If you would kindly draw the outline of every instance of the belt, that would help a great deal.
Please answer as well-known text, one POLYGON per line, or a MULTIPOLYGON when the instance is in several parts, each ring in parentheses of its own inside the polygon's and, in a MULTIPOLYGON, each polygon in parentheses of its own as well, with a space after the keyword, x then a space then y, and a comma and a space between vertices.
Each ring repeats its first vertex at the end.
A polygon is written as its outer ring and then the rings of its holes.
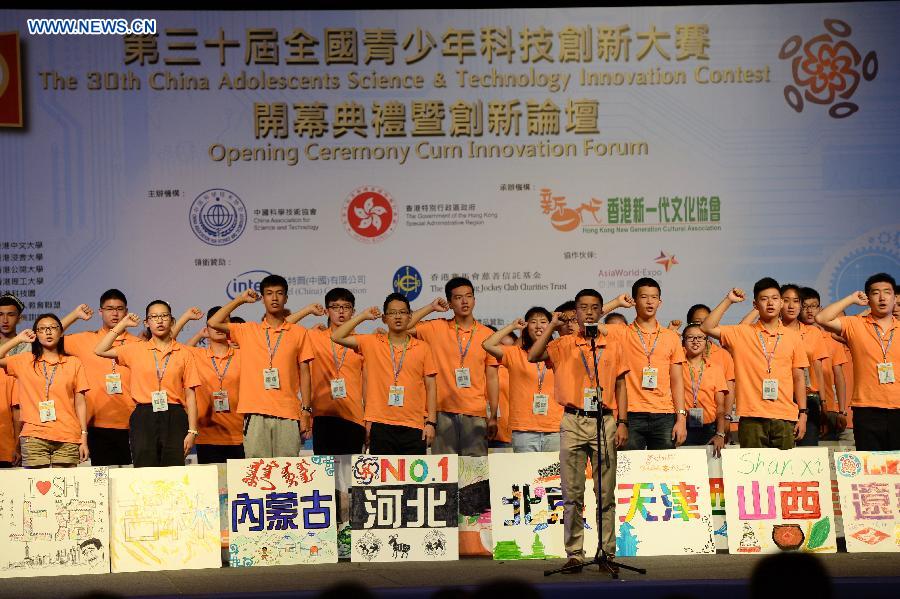
POLYGON ((587 411, 567 406, 565 406, 563 410, 567 413, 579 416, 596 418, 601 415, 612 415, 614 411, 608 408, 604 407, 599 411, 587 411))

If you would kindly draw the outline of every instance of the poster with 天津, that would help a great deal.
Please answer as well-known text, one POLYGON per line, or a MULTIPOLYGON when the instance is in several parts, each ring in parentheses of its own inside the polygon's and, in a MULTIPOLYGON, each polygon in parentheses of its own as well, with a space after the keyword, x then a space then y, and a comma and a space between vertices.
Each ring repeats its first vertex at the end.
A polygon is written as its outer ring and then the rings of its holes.
POLYGON ((218 473, 215 465, 115 469, 110 471, 110 545, 111 567, 113 572, 124 572, 213 568, 221 567, 221 548, 218 473))
POLYGON ((338 559, 335 505, 335 470, 333 456, 303 456, 299 457, 261 458, 227 461, 230 531, 230 566, 237 567, 301 564, 336 563, 338 559))
POLYGON ((659 451, 620 451, 617 456, 616 485, 616 556, 631 556, 669 555, 715 553, 706 450, 701 448, 659 451))
POLYGON ((900 552, 900 452, 836 451, 834 456, 847 552, 900 552))
POLYGON ((53 576, 71 574, 100 574, 109 572, 108 470, 105 466, 87 468, 14 470, 0 471, 0 577, 53 576))
POLYGON ((368 562, 447 561, 458 559, 458 457, 453 455, 392 456, 354 455, 352 468, 351 511, 351 561, 368 562))
POLYGON ((775 553, 781 551, 836 552, 836 542, 828 447, 804 447, 785 450, 767 448, 757 449, 725 448, 722 453, 722 464, 726 498, 729 552, 746 554, 775 553))
POLYGON ((709 480, 709 488, 714 540, 716 550, 728 550, 725 496, 721 457, 714 457, 711 445, 707 447, 707 468, 709 480))
POLYGON ((459 551, 461 556, 487 556, 492 555, 490 484, 488 457, 460 456, 458 464, 459 468, 459 551))
MULTIPOLYGON (((489 453, 493 556, 495 560, 537 559, 565 557, 563 526, 563 502, 559 454, 552 452, 534 453, 489 453)), ((588 465, 584 501, 584 545, 586 553, 592 553, 597 545, 596 516, 596 501, 588 465)))

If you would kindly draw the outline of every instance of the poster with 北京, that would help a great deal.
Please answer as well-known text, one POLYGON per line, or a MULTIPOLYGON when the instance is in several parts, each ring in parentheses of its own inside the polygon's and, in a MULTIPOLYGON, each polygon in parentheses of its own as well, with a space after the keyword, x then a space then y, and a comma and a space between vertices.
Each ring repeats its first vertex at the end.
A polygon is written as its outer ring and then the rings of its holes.
POLYGON ((900 552, 900 452, 835 451, 834 456, 847 552, 900 552))

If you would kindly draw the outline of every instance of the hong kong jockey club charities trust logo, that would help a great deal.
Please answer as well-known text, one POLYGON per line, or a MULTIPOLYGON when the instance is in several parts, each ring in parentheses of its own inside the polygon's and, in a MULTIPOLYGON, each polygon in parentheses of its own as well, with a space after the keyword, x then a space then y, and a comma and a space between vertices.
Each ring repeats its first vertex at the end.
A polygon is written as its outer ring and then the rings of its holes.
POLYGON ((804 99, 811 103, 830 106, 828 113, 832 118, 846 118, 858 111, 859 107, 856 103, 849 101, 856 91, 861 79, 868 81, 875 79, 878 71, 878 60, 875 51, 869 51, 863 59, 854 45, 847 40, 851 33, 850 25, 838 19, 824 19, 826 32, 815 36, 804 42, 800 35, 793 35, 784 42, 779 53, 779 59, 791 61, 793 84, 784 87, 784 96, 789 106, 799 113, 804 109, 804 99))
POLYGON ((419 272, 413 266, 404 266, 395 271, 392 283, 393 291, 404 295, 409 301, 413 301, 420 295, 423 285, 423 280, 419 272))
POLYGON ((395 229, 398 219, 398 213, 391 197, 385 190, 375 187, 366 186, 354 190, 347 198, 344 203, 341 214, 342 220, 349 234, 359 241, 367 243, 375 243, 387 238, 395 229))
POLYGON ((228 245, 240 237, 246 227, 247 219, 246 207, 240 198, 230 191, 223 189, 211 189, 199 194, 190 206, 190 225, 195 235, 206 244, 217 246, 228 245))

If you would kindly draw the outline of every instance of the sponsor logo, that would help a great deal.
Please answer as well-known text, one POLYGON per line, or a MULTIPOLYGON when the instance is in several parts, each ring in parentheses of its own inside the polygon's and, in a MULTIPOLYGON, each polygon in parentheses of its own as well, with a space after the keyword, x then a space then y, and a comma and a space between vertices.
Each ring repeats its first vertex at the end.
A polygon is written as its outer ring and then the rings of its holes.
POLYGON ((397 270, 394 274, 392 283, 393 291, 403 294, 409 301, 414 301, 421 293, 423 286, 423 280, 419 272, 413 266, 403 266, 397 270))
POLYGON ((218 246, 228 245, 239 238, 245 229, 247 222, 247 214, 245 205, 240 198, 230 191, 223 189, 210 189, 198 195, 191 205, 189 215, 190 225, 194 233, 200 240, 209 245, 218 246))
POLYGON ((679 264, 679 263, 674 255, 667 255, 664 251, 660 250, 660 255, 655 258, 654 262, 664 267, 666 273, 673 267, 672 266, 679 264))
POLYGON ((271 272, 264 270, 251 270, 242 273, 231 279, 226 285, 225 292, 228 298, 233 300, 247 289, 252 289, 258 293, 260 290, 260 284, 263 278, 272 274, 271 272))
POLYGON ((367 243, 375 243, 381 241, 390 235, 395 229, 399 216, 392 198, 385 190, 375 187, 366 186, 354 190, 344 202, 341 214, 342 221, 349 234, 359 241, 367 243))

